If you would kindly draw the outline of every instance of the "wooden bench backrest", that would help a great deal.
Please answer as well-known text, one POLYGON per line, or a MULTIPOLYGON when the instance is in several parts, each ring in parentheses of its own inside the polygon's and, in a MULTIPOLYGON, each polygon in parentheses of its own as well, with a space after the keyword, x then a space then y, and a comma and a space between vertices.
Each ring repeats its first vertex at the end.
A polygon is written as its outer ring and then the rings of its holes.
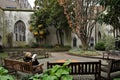
POLYGON ((9 69, 13 69, 17 71, 21 71, 24 72, 29 73, 33 72, 32 62, 24 62, 16 60, 8 59, 4 59, 4 66, 9 69))
POLYGON ((21 62, 19 63, 21 67, 21 71, 26 73, 30 73, 33 72, 33 67, 32 62, 27 63, 29 62, 21 62))
MULTIPOLYGON (((68 65, 69 68, 71 68, 71 70, 70 74, 100 74, 101 70, 101 61, 97 62, 73 62, 68 65)), ((63 63, 53 63, 47 62, 47 67, 48 69, 51 68, 56 65, 63 65, 63 63)))
POLYGON ((110 63, 110 72, 113 72, 120 71, 120 60, 111 60, 110 63))

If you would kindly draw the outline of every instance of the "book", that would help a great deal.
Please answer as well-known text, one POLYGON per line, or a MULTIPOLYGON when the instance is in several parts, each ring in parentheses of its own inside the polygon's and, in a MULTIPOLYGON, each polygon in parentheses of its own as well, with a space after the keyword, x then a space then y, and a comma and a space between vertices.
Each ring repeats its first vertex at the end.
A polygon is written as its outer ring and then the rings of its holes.
POLYGON ((32 59, 32 60, 36 60, 35 59, 37 55, 38 54, 33 54, 32 59))

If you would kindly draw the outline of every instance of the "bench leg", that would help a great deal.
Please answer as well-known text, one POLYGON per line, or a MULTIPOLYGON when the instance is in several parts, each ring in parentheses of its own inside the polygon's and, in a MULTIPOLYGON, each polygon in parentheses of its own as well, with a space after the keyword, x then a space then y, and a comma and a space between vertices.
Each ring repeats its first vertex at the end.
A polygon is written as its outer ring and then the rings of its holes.
POLYGON ((101 80, 101 78, 99 74, 95 74, 95 80, 101 80))

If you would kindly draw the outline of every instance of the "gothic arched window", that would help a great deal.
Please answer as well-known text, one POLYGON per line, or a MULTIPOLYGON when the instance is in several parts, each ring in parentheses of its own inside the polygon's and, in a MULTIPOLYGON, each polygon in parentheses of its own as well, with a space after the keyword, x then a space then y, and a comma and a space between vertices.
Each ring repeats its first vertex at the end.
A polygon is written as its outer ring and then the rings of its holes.
POLYGON ((26 40, 25 37, 26 39, 25 32, 26 30, 24 22, 20 20, 21 21, 17 21, 15 24, 14 30, 15 36, 15 40, 18 41, 25 41, 26 40))

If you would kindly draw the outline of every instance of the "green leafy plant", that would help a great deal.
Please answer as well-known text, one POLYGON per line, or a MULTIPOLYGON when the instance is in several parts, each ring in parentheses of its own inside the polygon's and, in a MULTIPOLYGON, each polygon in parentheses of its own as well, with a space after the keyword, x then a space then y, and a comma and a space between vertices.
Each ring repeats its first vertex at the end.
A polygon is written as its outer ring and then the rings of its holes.
POLYGON ((111 36, 106 36, 104 42, 105 40, 105 46, 106 50, 113 50, 115 47, 115 38, 111 36))
POLYGON ((65 62, 62 66, 58 65, 56 65, 52 68, 49 69, 42 74, 40 75, 36 75, 30 78, 30 80, 73 80, 73 78, 70 74, 69 76, 70 68, 67 67, 67 65, 71 62, 69 61, 65 62))
POLYGON ((95 48, 97 50, 101 50, 101 51, 105 50, 105 43, 102 41, 98 41, 100 42, 96 43, 95 48))
POLYGON ((8 70, 4 69, 6 68, 0 67, 0 80, 15 80, 14 77, 8 74, 8 70))

